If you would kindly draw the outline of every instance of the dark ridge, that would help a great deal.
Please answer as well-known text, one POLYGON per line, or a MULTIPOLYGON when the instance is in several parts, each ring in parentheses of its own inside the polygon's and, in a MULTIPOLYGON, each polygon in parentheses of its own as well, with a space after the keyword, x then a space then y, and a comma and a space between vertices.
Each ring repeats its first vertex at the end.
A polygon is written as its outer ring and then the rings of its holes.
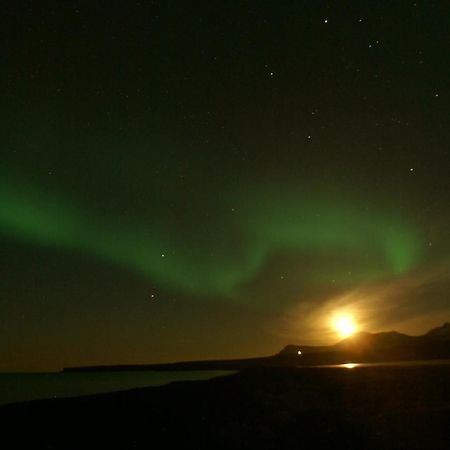
POLYGON ((162 364, 128 365, 120 365, 73 367, 64 368, 64 372, 95 371, 125 371, 144 370, 167 371, 204 370, 239 370, 262 367, 295 367, 299 366, 337 364, 349 362, 384 362, 417 360, 450 359, 450 324, 446 323, 440 327, 435 328, 420 336, 410 336, 393 331, 377 333, 360 332, 331 346, 314 346, 288 345, 275 355, 265 357, 241 359, 219 360, 191 361, 162 364))

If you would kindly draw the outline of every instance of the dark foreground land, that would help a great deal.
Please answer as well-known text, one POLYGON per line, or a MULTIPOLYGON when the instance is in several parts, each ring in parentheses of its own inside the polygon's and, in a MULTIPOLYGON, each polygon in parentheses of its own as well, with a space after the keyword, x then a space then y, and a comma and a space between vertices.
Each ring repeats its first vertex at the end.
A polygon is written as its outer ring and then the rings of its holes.
POLYGON ((180 449, 318 449, 450 449, 450 366, 417 367, 372 367, 348 369, 313 368, 303 369, 257 369, 207 381, 178 382, 165 386, 71 399, 39 401, 0 407, 2 448, 59 449, 100 449, 167 448, 170 444, 180 449))

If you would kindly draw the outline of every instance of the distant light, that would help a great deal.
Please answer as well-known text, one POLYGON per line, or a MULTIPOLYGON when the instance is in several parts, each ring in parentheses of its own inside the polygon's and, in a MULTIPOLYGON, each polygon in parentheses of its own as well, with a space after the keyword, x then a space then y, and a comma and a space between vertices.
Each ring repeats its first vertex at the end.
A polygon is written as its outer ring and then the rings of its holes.
POLYGON ((328 19, 325 19, 324 22, 325 24, 328 23, 328 19))
POLYGON ((302 352, 300 350, 296 353, 298 353, 298 355, 302 355, 302 352))

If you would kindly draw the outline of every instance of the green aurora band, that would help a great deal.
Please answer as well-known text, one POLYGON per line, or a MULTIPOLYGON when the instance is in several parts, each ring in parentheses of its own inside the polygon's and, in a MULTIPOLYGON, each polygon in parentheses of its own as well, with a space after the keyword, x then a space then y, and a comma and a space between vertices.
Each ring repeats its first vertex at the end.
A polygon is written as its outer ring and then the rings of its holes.
POLYGON ((198 245, 195 239, 188 241, 160 224, 141 223, 116 216, 112 218, 77 206, 47 193, 6 180, 0 184, 0 233, 18 240, 48 247, 85 253, 105 261, 125 267, 164 287, 202 295, 239 296, 239 288, 253 279, 272 255, 282 251, 323 258, 322 270, 310 282, 322 283, 345 278, 344 268, 340 268, 339 255, 344 255, 352 260, 353 273, 352 282, 362 282, 400 274, 414 267, 419 258, 419 240, 416 232, 393 215, 357 207, 354 202, 344 203, 328 196, 302 195, 278 190, 262 189, 239 195, 240 201, 230 219, 222 224, 221 231, 211 230, 206 244, 198 245))

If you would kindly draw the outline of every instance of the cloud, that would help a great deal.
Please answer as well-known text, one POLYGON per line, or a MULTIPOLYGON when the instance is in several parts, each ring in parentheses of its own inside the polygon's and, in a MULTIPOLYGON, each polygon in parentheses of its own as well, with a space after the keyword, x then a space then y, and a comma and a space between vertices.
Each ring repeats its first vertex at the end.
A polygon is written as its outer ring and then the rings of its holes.
POLYGON ((277 330, 281 332, 285 338, 307 344, 330 344, 335 342, 339 339, 330 327, 331 317, 338 312, 353 314, 361 330, 374 332, 394 330, 409 334, 420 334, 450 319, 450 261, 446 260, 429 267, 413 270, 402 276, 379 282, 361 285, 325 298, 316 298, 303 302, 288 310, 277 325, 277 330))

